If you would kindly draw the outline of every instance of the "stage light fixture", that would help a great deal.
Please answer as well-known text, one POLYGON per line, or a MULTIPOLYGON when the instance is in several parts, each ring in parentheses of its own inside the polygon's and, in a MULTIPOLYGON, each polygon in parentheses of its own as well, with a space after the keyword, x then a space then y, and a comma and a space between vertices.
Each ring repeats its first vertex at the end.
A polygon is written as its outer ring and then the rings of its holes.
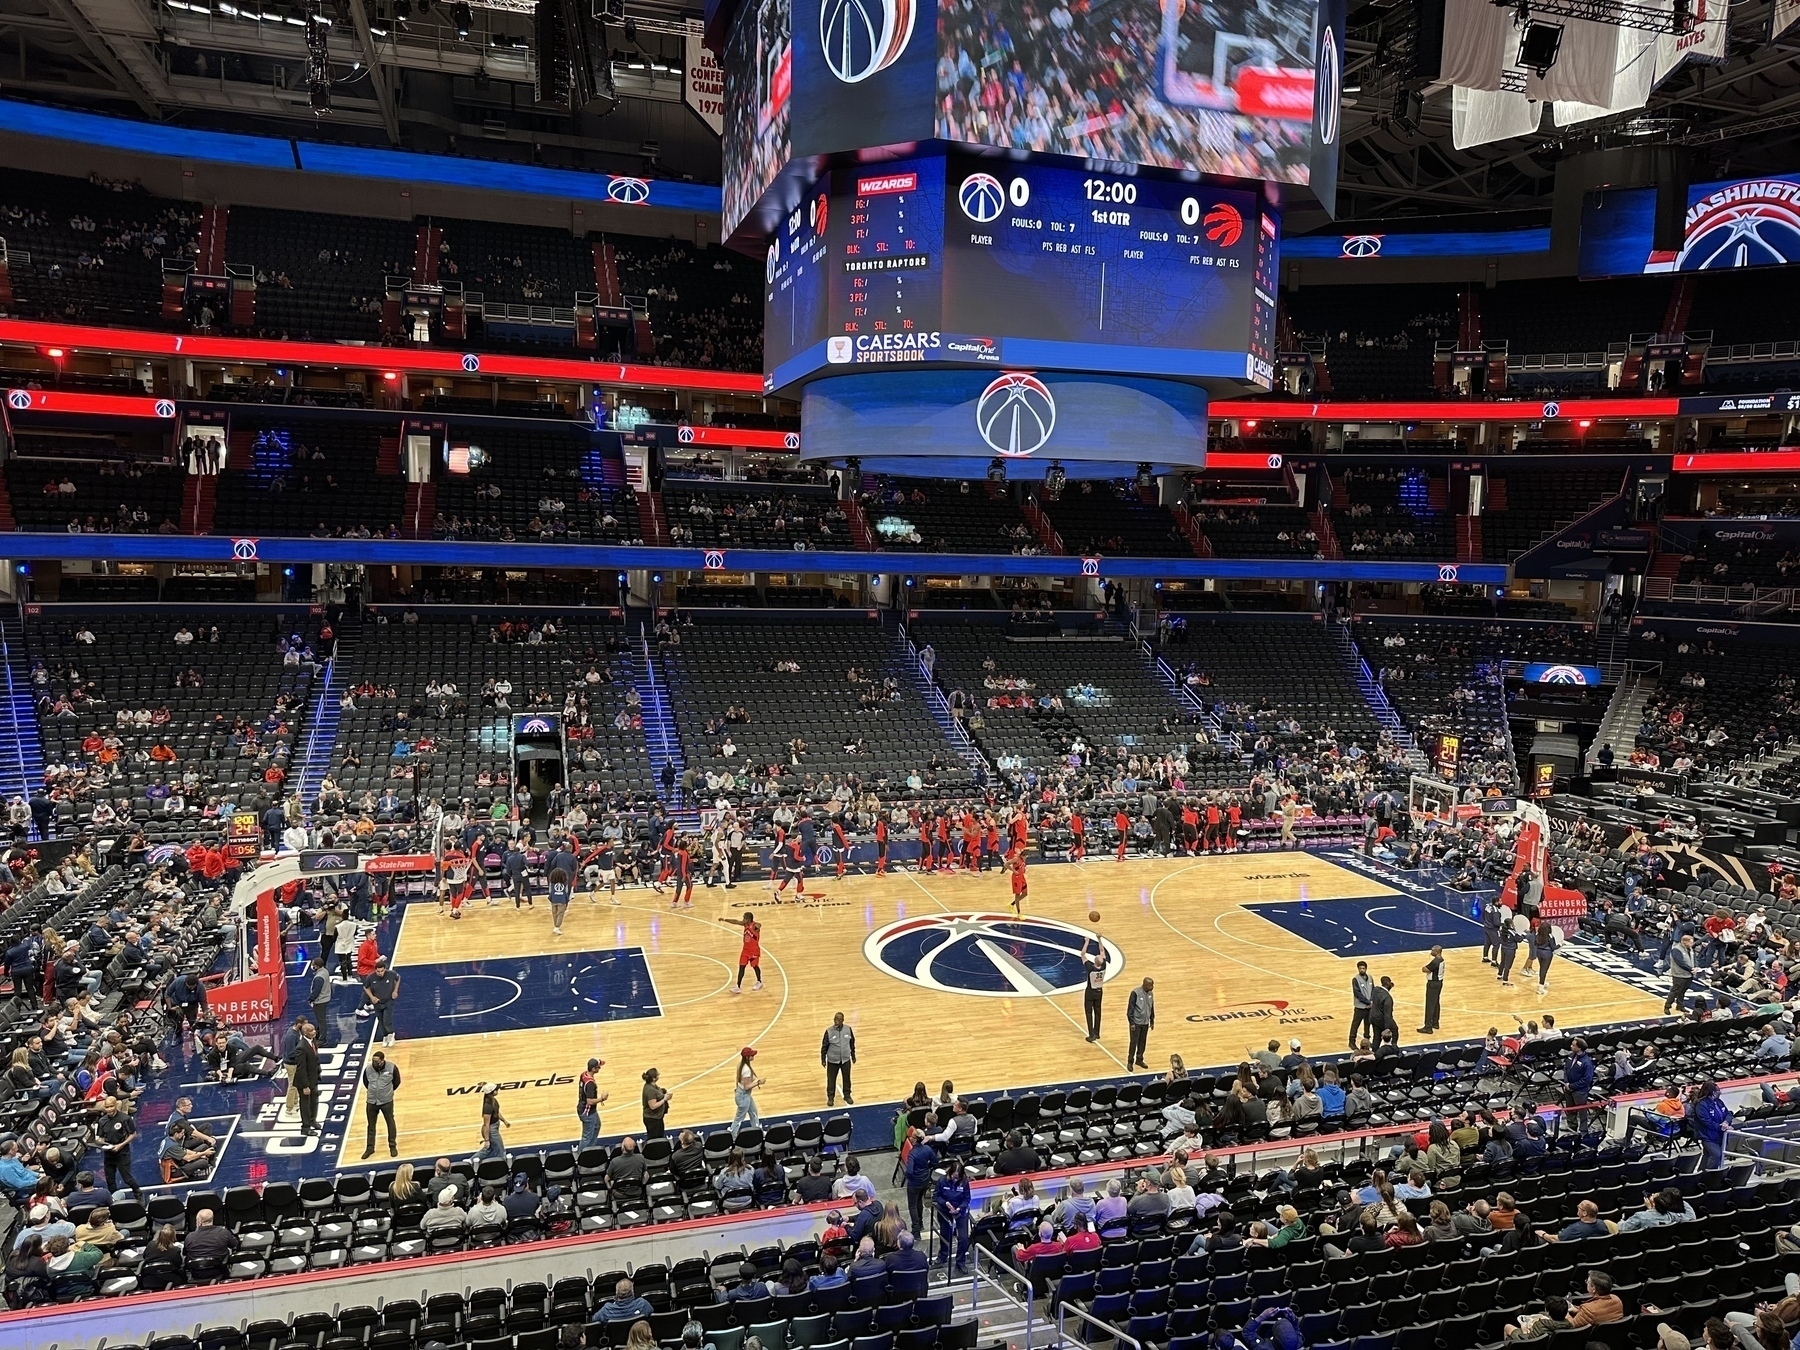
POLYGON ((1530 19, 1522 26, 1517 65, 1533 71, 1541 80, 1557 60, 1564 31, 1563 25, 1530 19))
POLYGON ((470 5, 464 0, 458 0, 451 12, 453 24, 459 39, 467 39, 473 27, 473 15, 470 5))
POLYGON ((315 0, 309 11, 304 36, 306 51, 306 72, 310 109, 316 117, 327 116, 332 112, 329 43, 330 20, 315 0))
POLYGON ((1137 466, 1136 481, 1136 487, 1140 492, 1147 491, 1153 486, 1154 482, 1153 466, 1148 462, 1142 462, 1137 466))
POLYGON ((997 457, 990 461, 986 471, 987 481, 998 484, 1006 482, 1006 471, 1004 461, 997 457))
POLYGON ((1066 483, 1066 473, 1059 461, 1051 464, 1044 477, 1044 494, 1053 500, 1060 495, 1066 483))

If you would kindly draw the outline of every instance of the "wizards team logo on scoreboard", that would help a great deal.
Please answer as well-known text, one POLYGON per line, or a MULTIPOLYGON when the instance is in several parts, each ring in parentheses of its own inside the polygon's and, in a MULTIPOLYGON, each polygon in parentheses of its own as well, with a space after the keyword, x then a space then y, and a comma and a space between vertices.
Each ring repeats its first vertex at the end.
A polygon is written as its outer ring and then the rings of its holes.
POLYGON ((1800 181, 1782 178, 1739 180, 1722 185, 1695 200, 1687 211, 1683 248, 1676 262, 1676 270, 1702 270, 1800 262, 1800 181))
POLYGON ((1047 444, 1056 425, 1057 407, 1052 391, 1035 375, 1028 372, 1009 372, 994 379, 981 394, 976 405, 976 424, 983 441, 1002 458, 1022 458, 1031 456, 1047 444))
POLYGON ((833 76, 842 83, 857 84, 890 67, 902 56, 913 34, 917 13, 916 0, 821 0, 819 20, 819 35, 824 59, 833 76))

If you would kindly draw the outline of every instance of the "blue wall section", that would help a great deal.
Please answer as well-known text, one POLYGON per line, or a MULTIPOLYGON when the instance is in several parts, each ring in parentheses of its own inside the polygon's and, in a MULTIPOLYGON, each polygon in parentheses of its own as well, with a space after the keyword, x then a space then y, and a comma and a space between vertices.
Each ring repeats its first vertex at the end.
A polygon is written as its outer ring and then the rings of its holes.
POLYGON ((717 186, 647 179, 648 196, 638 203, 609 191, 619 179, 609 175, 491 161, 212 132, 0 100, 0 131, 101 145, 110 149, 257 168, 318 172, 350 177, 498 191, 570 200, 610 201, 717 215, 720 209, 720 190, 717 186))
POLYGON ((1498 564, 1392 563, 1326 560, 1107 558, 922 553, 798 552, 783 550, 716 550, 588 545, 503 544, 481 541, 315 539, 307 537, 244 539, 185 536, 21 533, 3 537, 0 547, 11 558, 140 561, 260 562, 273 564, 348 563, 561 568, 702 570, 711 559, 715 569, 792 572, 799 565, 809 572, 880 574, 1058 576, 1404 581, 1500 585, 1507 581, 1507 567, 1498 564))

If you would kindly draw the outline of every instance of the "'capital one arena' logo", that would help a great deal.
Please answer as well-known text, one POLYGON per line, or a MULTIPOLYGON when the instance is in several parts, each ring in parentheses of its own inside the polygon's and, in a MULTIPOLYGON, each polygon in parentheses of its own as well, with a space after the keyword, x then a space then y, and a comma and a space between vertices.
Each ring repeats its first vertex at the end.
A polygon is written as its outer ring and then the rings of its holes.
POLYGON ((892 66, 903 53, 913 33, 917 11, 915 0, 821 0, 819 26, 820 43, 827 67, 840 82, 854 85, 892 66))
POLYGON ((994 379, 979 397, 976 409, 977 430, 986 444, 1000 457, 1021 458, 1030 456, 1047 445, 1056 423, 1056 403, 1049 389, 1038 377, 1028 372, 1009 372, 994 379))

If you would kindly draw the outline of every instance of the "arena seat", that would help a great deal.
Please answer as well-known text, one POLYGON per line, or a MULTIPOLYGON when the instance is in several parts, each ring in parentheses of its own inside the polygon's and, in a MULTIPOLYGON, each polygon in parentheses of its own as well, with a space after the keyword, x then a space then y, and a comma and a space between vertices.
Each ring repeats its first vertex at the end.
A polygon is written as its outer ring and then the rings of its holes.
POLYGON ((1183 746, 1190 764, 1189 783, 1224 786, 1247 782, 1247 772, 1239 759, 1221 756, 1198 724, 1197 716, 1154 673, 1131 641, 1009 641, 1004 626, 927 620, 914 623, 909 634, 921 648, 928 642, 936 652, 935 678, 947 695, 960 692, 969 704, 968 724, 977 743, 1009 777, 1025 768, 1047 775, 1065 761, 1076 738, 1088 747, 1102 776, 1119 772, 1130 756, 1155 758, 1183 746), (1038 700, 1054 696, 1064 700, 1061 712, 1012 705, 1019 698, 1038 700))
POLYGON ((1167 508, 1154 501, 1143 500, 1131 480, 1099 481, 1085 479, 1066 484, 1057 500, 1039 502, 1063 541, 1066 552, 1083 555, 1189 557, 1193 551, 1167 508))
POLYGON ((966 792, 973 783, 971 772, 928 713, 896 643, 873 624, 855 621, 835 624, 785 624, 773 627, 731 623, 698 624, 682 629, 680 645, 660 652, 685 760, 691 773, 755 771, 770 764, 783 766, 779 795, 789 801, 826 802, 836 785, 849 777, 874 786, 885 798, 928 797, 966 792), (743 706, 750 720, 707 729, 733 706, 743 706), (739 752, 728 760, 715 753, 728 732, 739 752), (868 681, 852 686, 845 677, 852 666, 868 681), (776 662, 797 661, 799 672, 777 672, 776 662), (909 773, 922 779, 918 791, 906 789, 909 773), (792 744, 803 740, 807 751, 796 758, 792 744))
POLYGON ((411 778, 395 778, 391 751, 402 732, 396 717, 407 713, 406 734, 431 738, 425 794, 450 803, 466 800, 481 810, 510 793, 511 749, 509 712, 496 707, 488 683, 504 680, 512 684, 511 709, 562 712, 567 698, 588 699, 592 738, 572 736, 569 770, 577 800, 618 809, 655 798, 642 729, 615 726, 615 718, 628 711, 629 677, 607 640, 617 631, 599 623, 559 620, 555 637, 538 645, 506 639, 466 618, 426 616, 414 624, 402 620, 365 624, 339 676, 342 687, 392 689, 395 697, 362 696, 341 714, 331 761, 346 813, 382 815, 368 809, 390 787, 410 803, 411 778), (457 685, 455 697, 432 698, 425 688, 432 681, 457 685), (353 750, 362 763, 345 765, 345 752, 353 750), (494 780, 484 786, 478 777, 485 772, 494 780))
POLYGON ((227 238, 228 261, 253 268, 258 276, 256 315, 259 334, 293 339, 375 341, 380 338, 380 316, 388 275, 411 276, 416 230, 410 221, 280 210, 242 205, 231 208, 227 238))
POLYGON ((233 440, 248 441, 248 450, 218 475, 214 527, 219 533, 340 535, 362 531, 383 535, 400 521, 406 484, 399 475, 383 477, 376 473, 380 440, 394 431, 374 422, 285 417, 260 410, 232 416, 233 440))
POLYGON ((162 260, 192 258, 194 229, 200 213, 195 203, 158 198, 136 185, 94 176, 84 179, 9 168, 0 209, 0 235, 6 243, 14 311, 39 318, 109 325, 154 326, 161 309, 162 260))
POLYGON ((95 803, 103 797, 153 841, 182 840, 219 830, 220 800, 251 801, 280 797, 291 755, 308 718, 315 671, 308 664, 286 665, 276 643, 297 637, 300 645, 317 642, 318 620, 281 612, 159 610, 90 617, 58 609, 27 621, 26 630, 47 763, 71 767, 60 777, 59 817, 67 829, 86 824, 95 803), (191 773, 198 785, 184 794, 185 810, 167 813, 162 788, 176 786, 191 773), (119 725, 122 710, 141 710, 156 716, 167 709, 167 721, 137 728, 119 725), (196 636, 191 645, 179 646, 171 638, 183 626, 196 636), (102 754, 117 754, 117 777, 101 769, 102 754), (178 686, 177 675, 197 672, 199 685, 178 686), (174 753, 166 762, 149 758, 160 744, 174 753), (92 645, 76 640, 84 626, 96 636, 92 645), (98 742, 116 737, 116 749, 98 742))
POLYGON ((489 425, 458 430, 453 439, 459 445, 464 439, 482 451, 482 462, 466 474, 434 471, 437 510, 432 530, 437 537, 619 543, 642 543, 636 499, 622 481, 610 482, 602 455, 590 446, 586 427, 527 429, 489 425))
POLYGON ((1322 622, 1249 619, 1213 619, 1198 615, 1189 618, 1184 641, 1164 652, 1171 665, 1195 667, 1210 683, 1196 692, 1214 707, 1226 728, 1238 734, 1241 747, 1252 754, 1259 767, 1277 748, 1308 753, 1323 739, 1334 740, 1346 750, 1352 743, 1381 763, 1384 740, 1375 715, 1352 680, 1346 661, 1322 622), (1294 729, 1284 731, 1281 724, 1292 721, 1294 729))
POLYGON ((826 485, 774 484, 715 484, 701 480, 665 479, 662 496, 671 539, 677 543, 757 549, 853 549, 845 513, 834 495, 826 485))
POLYGON ((999 550, 1014 552, 1035 544, 1035 536, 1007 490, 991 489, 985 480, 946 480, 881 476, 873 484, 865 483, 860 500, 877 549, 983 553, 999 550))

